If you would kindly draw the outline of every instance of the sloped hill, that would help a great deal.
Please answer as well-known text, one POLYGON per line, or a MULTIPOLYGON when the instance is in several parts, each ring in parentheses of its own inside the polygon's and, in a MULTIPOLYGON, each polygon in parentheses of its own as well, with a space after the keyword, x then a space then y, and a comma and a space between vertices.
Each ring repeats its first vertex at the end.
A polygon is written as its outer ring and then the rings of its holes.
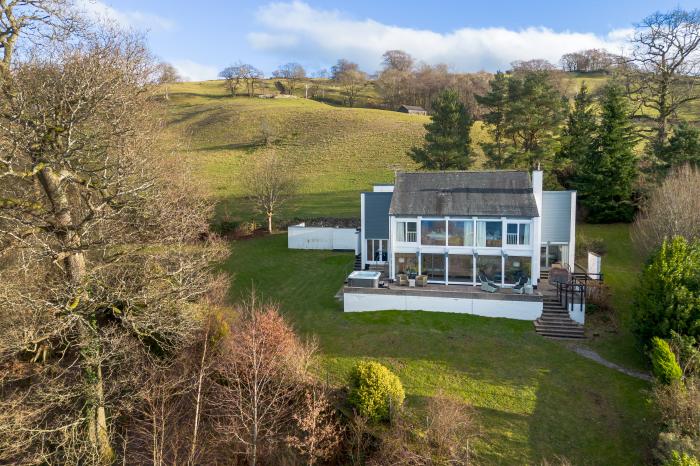
MULTIPOLYGON (((273 99, 230 97, 221 81, 182 83, 171 86, 168 108, 168 130, 178 153, 188 160, 195 176, 222 202, 222 210, 235 219, 248 220, 251 214, 239 197, 241 193, 238 179, 246 161, 265 150, 273 150, 290 161, 302 180, 301 194, 283 215, 288 216, 357 216, 359 211, 359 191, 370 189, 372 184, 392 181, 394 170, 416 168, 415 163, 406 155, 409 148, 422 142, 427 117, 376 109, 336 107, 315 101, 297 98, 273 99)), ((472 135, 478 140, 481 136, 481 125, 476 125, 472 135)))

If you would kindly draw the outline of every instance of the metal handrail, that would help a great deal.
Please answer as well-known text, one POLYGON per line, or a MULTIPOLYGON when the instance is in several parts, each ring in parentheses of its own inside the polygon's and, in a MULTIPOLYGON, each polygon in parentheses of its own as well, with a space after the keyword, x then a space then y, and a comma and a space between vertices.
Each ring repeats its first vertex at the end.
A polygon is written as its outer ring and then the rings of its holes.
POLYGON ((582 313, 585 309, 587 290, 587 283, 588 277, 585 277, 583 280, 571 275, 571 279, 569 283, 556 282, 557 296, 559 303, 563 305, 567 312, 569 311, 569 304, 575 305, 579 304, 579 309, 582 313))

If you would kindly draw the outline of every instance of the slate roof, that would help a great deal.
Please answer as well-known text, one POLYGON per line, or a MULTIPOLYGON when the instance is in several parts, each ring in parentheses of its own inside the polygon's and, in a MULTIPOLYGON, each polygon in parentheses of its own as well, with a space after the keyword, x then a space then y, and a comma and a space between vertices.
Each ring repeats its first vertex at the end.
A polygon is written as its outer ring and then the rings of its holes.
POLYGON ((417 106, 406 105, 402 105, 398 108, 402 109, 401 108, 408 110, 406 111, 413 111, 426 112, 426 111, 423 107, 417 106))
POLYGON ((390 215, 453 216, 486 216, 535 217, 539 215, 528 171, 454 171, 432 172, 412 172, 398 173, 389 211, 390 215))

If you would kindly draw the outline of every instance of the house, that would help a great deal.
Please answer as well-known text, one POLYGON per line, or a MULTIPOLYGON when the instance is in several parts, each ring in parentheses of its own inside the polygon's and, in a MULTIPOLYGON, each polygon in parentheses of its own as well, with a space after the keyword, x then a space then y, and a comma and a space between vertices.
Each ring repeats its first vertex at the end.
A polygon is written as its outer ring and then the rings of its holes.
POLYGON ((542 191, 543 171, 502 171, 406 172, 397 174, 394 185, 375 186, 373 191, 361 193, 361 221, 360 244, 362 269, 381 270, 388 284, 394 282, 400 274, 417 274, 426 277, 428 285, 437 285, 423 289, 394 287, 394 296, 401 296, 400 301, 387 299, 391 291, 350 289, 345 292, 345 310, 408 309, 441 310, 536 320, 542 312, 542 297, 535 291, 531 296, 511 293, 487 294, 478 289, 482 279, 487 279, 504 290, 526 280, 536 289, 542 272, 555 265, 572 270, 574 266, 576 191, 542 191), (367 292, 375 297, 363 297, 367 292))
POLYGON ((419 106, 401 105, 398 110, 400 112, 411 114, 420 115, 427 115, 427 111, 423 108, 419 106))

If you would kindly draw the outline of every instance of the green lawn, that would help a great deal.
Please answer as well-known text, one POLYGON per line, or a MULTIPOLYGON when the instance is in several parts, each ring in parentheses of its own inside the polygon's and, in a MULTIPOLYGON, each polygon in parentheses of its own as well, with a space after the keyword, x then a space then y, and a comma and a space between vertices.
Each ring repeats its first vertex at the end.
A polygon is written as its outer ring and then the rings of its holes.
POLYGON ((626 224, 600 225, 585 225, 577 225, 577 233, 588 238, 602 238, 609 250, 602 260, 602 269, 605 283, 610 287, 612 294, 612 304, 615 310, 619 325, 612 326, 593 315, 588 317, 599 335, 588 340, 587 344, 607 359, 631 368, 644 370, 648 369, 646 360, 637 345, 633 336, 629 330, 632 306, 636 284, 644 261, 634 249, 630 237, 630 226, 626 224))
POLYGON ((420 409, 425 398, 441 388, 470 402, 478 409, 484 435, 475 447, 482 462, 489 464, 537 464, 556 455, 565 456, 576 464, 624 465, 641 463, 653 434, 649 411, 645 401, 648 385, 578 356, 559 344, 535 335, 531 322, 437 313, 393 311, 345 315, 334 297, 352 266, 353 256, 347 253, 287 250, 285 233, 268 237, 232 243, 231 256, 224 266, 233 276, 231 294, 233 301, 249 293, 252 286, 267 298, 279 301, 285 315, 301 334, 318 337, 320 347, 319 376, 337 384, 343 383, 349 368, 361 358, 378 359, 396 371, 406 388, 408 408, 420 409))

